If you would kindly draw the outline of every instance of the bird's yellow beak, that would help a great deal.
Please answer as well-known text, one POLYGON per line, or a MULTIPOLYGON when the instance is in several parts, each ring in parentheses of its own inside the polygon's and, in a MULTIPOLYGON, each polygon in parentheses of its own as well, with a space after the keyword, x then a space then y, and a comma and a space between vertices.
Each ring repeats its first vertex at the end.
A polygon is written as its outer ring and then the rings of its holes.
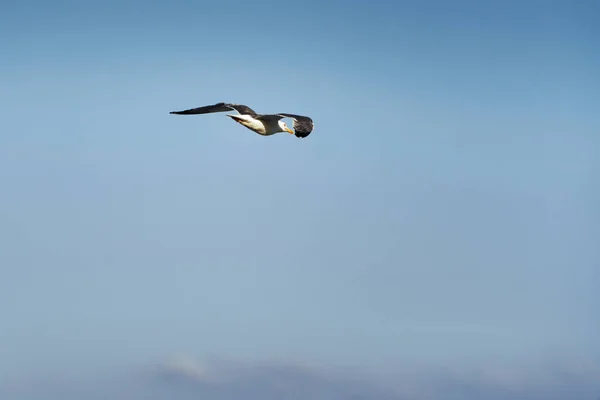
POLYGON ((291 134, 294 134, 294 131, 293 130, 289 128, 285 128, 285 131, 291 134))

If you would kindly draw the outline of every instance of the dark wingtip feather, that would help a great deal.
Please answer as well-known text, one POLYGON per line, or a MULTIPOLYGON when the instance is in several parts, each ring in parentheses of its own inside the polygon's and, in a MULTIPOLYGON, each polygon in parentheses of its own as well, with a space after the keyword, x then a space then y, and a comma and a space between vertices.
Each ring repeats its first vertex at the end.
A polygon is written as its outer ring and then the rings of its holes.
POLYGON ((311 131, 300 131, 296 130, 295 132, 295 136, 297 136, 299 138, 305 138, 310 135, 311 131))

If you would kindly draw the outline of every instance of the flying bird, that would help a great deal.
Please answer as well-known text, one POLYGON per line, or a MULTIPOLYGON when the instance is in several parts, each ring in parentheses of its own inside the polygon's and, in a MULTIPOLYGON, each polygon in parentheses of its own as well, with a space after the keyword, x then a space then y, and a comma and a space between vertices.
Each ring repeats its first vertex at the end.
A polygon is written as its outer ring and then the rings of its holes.
POLYGON ((311 133, 314 128, 314 123, 310 117, 287 113, 271 114, 259 114, 245 105, 226 103, 221 102, 216 104, 180 111, 173 111, 169 114, 186 115, 203 114, 221 112, 235 110, 240 114, 227 114, 230 118, 260 135, 265 136, 269 136, 281 132, 287 132, 301 138, 305 138, 311 133), (294 120, 293 126, 293 130, 288 127, 282 118, 290 118, 294 120))

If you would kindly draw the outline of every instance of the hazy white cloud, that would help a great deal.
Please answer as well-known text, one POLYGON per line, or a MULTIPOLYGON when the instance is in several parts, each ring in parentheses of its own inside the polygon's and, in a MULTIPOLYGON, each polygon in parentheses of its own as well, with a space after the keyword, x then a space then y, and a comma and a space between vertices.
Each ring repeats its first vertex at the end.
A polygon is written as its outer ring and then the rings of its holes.
MULTIPOLYGON (((213 384, 210 388, 206 385, 197 387, 198 396, 209 393, 217 398, 231 400, 238 398, 350 399, 423 400, 446 398, 471 400, 475 398, 528 400, 541 399, 549 400, 596 399, 600 396, 600 367, 593 363, 567 363, 559 365, 547 365, 525 370, 512 368, 479 370, 437 370, 403 368, 382 379, 372 375, 333 369, 322 369, 296 365, 274 364, 238 364, 231 362, 218 365, 212 372, 210 366, 202 366, 188 360, 175 369, 171 363, 164 365, 164 374, 176 374, 183 379, 205 384, 213 384), (207 376, 219 376, 218 380, 208 380, 207 376)), ((175 382, 173 388, 178 389, 175 382)))
POLYGON ((170 360, 160 367, 159 369, 164 375, 204 383, 209 383, 212 379, 206 368, 202 366, 199 362, 191 358, 183 357, 177 357, 170 360))
POLYGON ((83 380, 77 379, 52 383, 47 381, 0 387, 0 397, 15 400, 59 399, 64 400, 107 398, 118 400, 132 399, 161 400, 172 399, 176 400, 199 399, 222 400, 273 400, 278 399, 309 400, 435 400, 439 399, 468 400, 478 399, 495 400, 597 400, 600 395, 600 369, 597 363, 565 363, 560 365, 548 365, 529 370, 506 369, 473 371, 412 369, 407 367, 383 376, 351 370, 317 368, 303 365, 275 363, 239 363, 229 360, 212 360, 208 362, 201 362, 192 358, 178 357, 143 371, 115 379, 108 379, 102 376, 83 380))

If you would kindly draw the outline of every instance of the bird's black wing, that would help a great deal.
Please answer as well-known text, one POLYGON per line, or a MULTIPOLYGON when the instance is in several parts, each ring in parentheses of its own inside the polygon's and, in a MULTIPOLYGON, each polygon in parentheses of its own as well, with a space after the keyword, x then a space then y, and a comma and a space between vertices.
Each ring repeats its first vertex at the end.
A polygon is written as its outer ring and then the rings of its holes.
POLYGON ((196 114, 203 114, 221 112, 235 110, 239 113, 252 116, 257 116, 256 112, 250 108, 244 105, 225 103, 221 102, 216 104, 180 111, 173 111, 169 114, 187 115, 196 114))
POLYGON ((300 138, 305 138, 311 133, 314 128, 314 124, 312 119, 306 116, 294 115, 296 114, 279 113, 281 114, 276 114, 283 118, 285 117, 294 119, 293 127, 295 132, 295 135, 300 138))

